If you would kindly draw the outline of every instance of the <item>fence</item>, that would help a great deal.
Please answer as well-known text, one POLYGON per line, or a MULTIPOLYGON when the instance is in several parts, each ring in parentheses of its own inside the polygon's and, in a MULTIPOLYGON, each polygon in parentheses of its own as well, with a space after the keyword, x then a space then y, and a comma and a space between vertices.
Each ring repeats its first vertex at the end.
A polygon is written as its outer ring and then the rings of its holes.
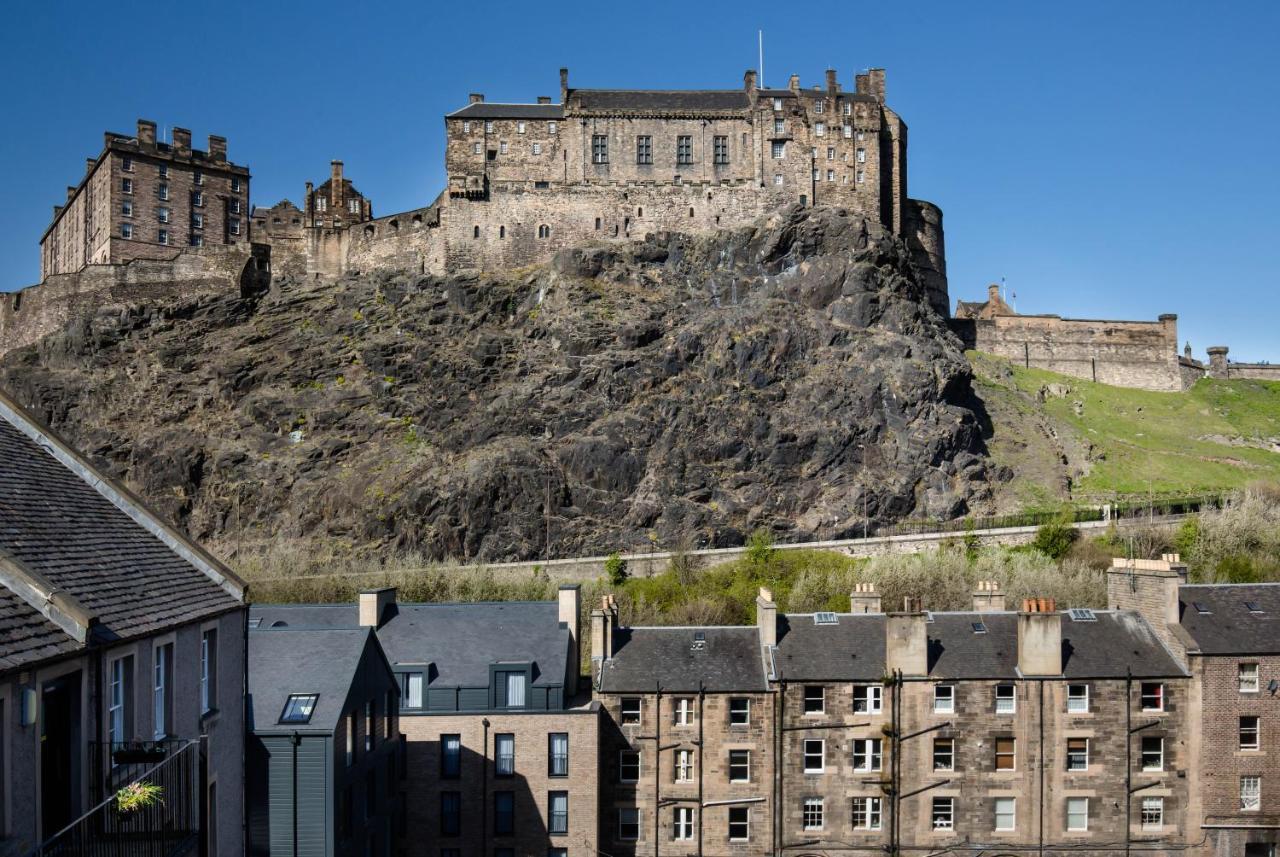
POLYGON ((204 770, 204 749, 200 739, 178 742, 149 742, 138 744, 93 744, 90 748, 91 794, 103 798, 89 811, 31 852, 34 857, 175 857, 196 852, 201 841, 204 770), (151 790, 152 799, 130 802, 129 796, 151 790))

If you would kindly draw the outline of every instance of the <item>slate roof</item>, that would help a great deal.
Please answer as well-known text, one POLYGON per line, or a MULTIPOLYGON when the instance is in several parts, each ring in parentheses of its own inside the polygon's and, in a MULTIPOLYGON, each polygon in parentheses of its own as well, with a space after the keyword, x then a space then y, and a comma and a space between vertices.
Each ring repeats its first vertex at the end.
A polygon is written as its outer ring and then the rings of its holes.
MULTIPOLYGON (((780 678, 793 681, 820 680, 876 681, 884 675, 884 614, 840 614, 836 625, 814 625, 811 615, 790 614, 780 628, 776 660, 780 678)), ((1076 621, 1062 614, 1064 674, 1067 678, 1123 678, 1130 669, 1135 677, 1164 677, 1185 675, 1145 621, 1132 611, 1095 611, 1093 622, 1076 621)), ((1017 678, 1017 612, 982 613, 968 612, 934 612, 926 626, 929 643, 929 676, 940 680, 1017 678), (986 633, 974 633, 974 622, 983 622, 986 633)))
POLYGON ((577 106, 582 110, 608 112, 613 111, 740 111, 749 108, 749 100, 744 90, 625 90, 599 89, 576 89, 571 91, 577 106))
POLYGON ((246 728, 258 734, 295 731, 333 733, 338 727, 344 703, 348 696, 371 633, 370 629, 296 629, 251 630, 248 642, 250 720, 246 728), (278 722, 290 694, 318 694, 310 722, 304 724, 278 722))
POLYGON ((601 668, 600 689, 606 693, 653 691, 659 682, 665 692, 696 692, 701 688, 711 692, 762 692, 769 689, 762 662, 758 632, 755 627, 713 627, 707 628, 640 627, 616 629, 614 634, 615 656, 601 668), (697 631, 705 636, 705 644, 700 650, 693 649, 697 631))
MULTIPOLYGON (((378 639, 391 664, 432 664, 436 667, 431 687, 488 687, 490 665, 503 662, 532 662, 535 666, 533 686, 563 685, 566 673, 569 643, 569 629, 560 627, 557 602, 486 602, 478 603, 399 603, 377 631, 378 639)), ((359 628, 358 606, 354 604, 330 605, 252 605, 249 621, 260 620, 259 628, 266 629, 281 621, 289 628, 359 628)))
POLYGON ((1183 585, 1178 589, 1181 606, 1181 626, 1190 633, 1203 654, 1280 654, 1280 584, 1258 584, 1183 585), (1252 614, 1244 602, 1256 602, 1264 612, 1252 614), (1195 607, 1197 603, 1211 612, 1202 613, 1195 607))
MULTIPOLYGON (((95 622, 89 642, 94 643, 149 635, 240 607, 242 584, 217 561, 158 520, 134 496, 98 472, 10 400, 0 394, 0 559, 18 572, 72 597, 95 622)), ((81 647, 65 630, 60 641, 38 607, 15 594, 22 591, 0 586, 6 608, 0 623, 0 668, 10 668, 73 651, 81 647)))
POLYGON ((447 115, 447 118, 480 119, 498 119, 505 118, 554 120, 563 118, 563 107, 559 104, 529 104, 525 103, 509 104, 485 102, 476 102, 468 105, 447 115))

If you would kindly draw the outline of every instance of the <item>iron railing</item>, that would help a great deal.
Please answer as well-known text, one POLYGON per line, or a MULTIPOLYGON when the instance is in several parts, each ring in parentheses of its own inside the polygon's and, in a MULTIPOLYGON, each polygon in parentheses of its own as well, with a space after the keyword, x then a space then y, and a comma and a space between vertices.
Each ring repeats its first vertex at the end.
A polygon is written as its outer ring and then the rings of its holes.
POLYGON ((204 746, 200 739, 125 745, 94 744, 90 765, 97 769, 90 793, 104 797, 90 810, 46 841, 33 852, 31 857, 174 857, 197 853, 203 828, 202 797, 205 774, 204 746), (152 798, 131 806, 127 796, 132 792, 155 789, 152 798))

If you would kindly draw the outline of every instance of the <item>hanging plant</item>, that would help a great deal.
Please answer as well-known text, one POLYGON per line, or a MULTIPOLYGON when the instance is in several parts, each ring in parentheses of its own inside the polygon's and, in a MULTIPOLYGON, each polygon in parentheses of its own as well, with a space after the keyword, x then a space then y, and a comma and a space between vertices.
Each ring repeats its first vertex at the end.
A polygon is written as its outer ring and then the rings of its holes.
POLYGON ((129 813, 159 805, 163 805, 163 787, 156 784, 144 781, 138 781, 125 786, 118 790, 115 797, 117 808, 121 813, 129 813))

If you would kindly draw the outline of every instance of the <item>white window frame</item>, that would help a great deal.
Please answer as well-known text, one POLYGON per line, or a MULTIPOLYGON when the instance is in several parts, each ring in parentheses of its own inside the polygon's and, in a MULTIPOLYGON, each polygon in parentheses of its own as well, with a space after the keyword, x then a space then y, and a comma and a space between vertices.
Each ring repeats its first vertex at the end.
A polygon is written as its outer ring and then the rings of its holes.
POLYGON ((152 654, 152 715, 153 736, 155 740, 161 740, 167 737, 172 724, 167 721, 173 713, 173 702, 171 682, 174 671, 173 659, 175 648, 173 636, 168 636, 154 644, 152 654))
POLYGON ((491 120, 485 120, 484 123, 484 132, 487 134, 493 133, 494 129, 494 122, 491 120))
POLYGON ((773 100, 773 111, 781 111, 783 108, 782 99, 776 96, 773 100))
POLYGON ((157 223, 169 224, 170 220, 170 209, 166 206, 159 206, 157 209, 157 223))
POLYGON ((825 687, 821 685, 803 685, 803 712, 805 716, 819 716, 825 714, 825 687), (811 695, 811 691, 816 691, 816 700, 811 695), (811 703, 816 702, 816 708, 811 709, 811 703))
POLYGON ((121 215, 124 217, 133 217, 133 205, 132 200, 122 200, 121 215))
POLYGON ((993 739, 992 745, 993 751, 993 768, 996 773, 1006 773, 1018 771, 1017 758, 1017 741, 1016 737, 1010 736, 1001 736, 993 739), (999 752, 1000 742, 1011 742, 1012 750, 1008 753, 1003 753, 999 752), (1012 762, 1012 767, 1003 768, 999 767, 999 762, 1001 758, 1007 758, 1012 762))
POLYGON ((624 697, 620 699, 619 707, 620 715, 620 724, 626 726, 641 726, 643 723, 643 698, 639 697, 624 697), (634 704, 634 711, 627 710, 634 704))
POLYGON ((1017 825, 1016 804, 1016 798, 1008 796, 998 796, 994 798, 993 815, 993 829, 1002 832, 1010 832, 1016 830, 1017 825), (1002 817, 1008 819, 1008 823, 1003 825, 1001 821, 1002 817), (1002 804, 1007 807, 1002 812, 1002 804))
POLYGON ((875 772, 882 770, 883 758, 881 739, 873 738, 853 739, 851 757, 852 769, 861 772, 875 772), (863 760, 859 762, 860 755, 863 760))
POLYGON ((628 749, 619 751, 618 768, 618 779, 620 783, 632 783, 639 782, 643 774, 643 754, 641 750, 628 749), (624 772, 628 767, 634 767, 635 773, 634 778, 627 778, 624 772), (625 764, 624 759, 628 756, 635 756, 635 762, 634 766, 625 764))
POLYGON ((157 235, 157 243, 164 245, 169 245, 169 229, 159 229, 157 235))
POLYGON ((639 809, 635 807, 621 807, 617 809, 618 815, 618 841, 638 841, 640 836, 642 822, 640 816, 639 809), (630 826, 634 825, 636 832, 636 836, 628 836, 623 834, 624 822, 624 818, 629 816, 635 820, 631 822, 625 822, 626 826, 630 826))
POLYGON ((542 152, 541 147, 541 143, 537 142, 533 142, 531 147, 533 156, 540 155, 542 152))
POLYGON ((824 799, 820 797, 803 798, 802 809, 802 829, 806 831, 819 831, 824 829, 825 815, 824 799))
POLYGON ((814 128, 816 137, 824 137, 825 135, 826 127, 824 122, 816 122, 814 128))
POLYGON ((133 236, 133 223, 121 223, 120 228, 121 232, 120 237, 127 240, 132 240, 133 236))
POLYGON ((122 179, 121 188, 121 192, 124 194, 134 194, 134 184, 132 179, 127 177, 122 179))
POLYGON ((518 134, 526 134, 526 121, 517 121, 516 129, 518 134))
POLYGON ((781 174, 775 174, 774 179, 774 186, 781 186, 784 184, 783 175, 781 174))
POLYGON ((167 183, 160 183, 157 187, 158 200, 159 199, 163 201, 168 201, 170 197, 169 186, 167 183))
POLYGON ((955 818, 955 810, 956 798, 951 796, 935 796, 931 802, 931 829, 936 832, 954 832, 955 818))
POLYGON ((747 727, 751 724, 751 702, 750 698, 744 697, 731 697, 729 701, 729 725, 736 728, 747 727), (735 719, 744 714, 744 718, 740 721, 735 719), (742 706, 738 706, 737 703, 742 703, 742 706))
POLYGON ((121 170, 125 172, 134 172, 134 162, 132 157, 126 156, 122 156, 121 163, 121 170))
POLYGON ((675 807, 673 813, 673 839, 679 841, 688 841, 694 839, 694 807, 675 807))
POLYGON ((1067 695, 1066 710, 1068 714, 1082 714, 1089 713, 1090 707, 1090 689, 1088 684, 1069 684, 1067 687, 1067 695), (1082 690, 1083 694, 1078 693, 1072 694, 1076 690, 1082 690))
POLYGON ((1241 775, 1240 780, 1240 812, 1256 812, 1261 810, 1261 775, 1241 775))
POLYGON ((866 163, 866 149, 861 147, 857 149, 855 158, 856 162, 861 163, 866 163))
POLYGON ((504 155, 508 154, 508 145, 507 141, 499 141, 499 154, 504 155))
POLYGON ((750 841, 750 828, 751 818, 750 807, 746 806, 730 806, 728 813, 728 820, 727 829, 730 842, 743 842, 750 841), (733 836, 733 830, 735 823, 732 816, 737 812, 745 813, 745 821, 739 823, 744 826, 745 831, 745 835, 737 837, 733 836))
POLYGON ((802 747, 803 763, 803 773, 808 774, 820 774, 825 773, 825 739, 804 739, 802 747), (811 760, 816 756, 817 766, 811 766, 811 760))
POLYGON ((1140 759, 1141 769, 1145 772, 1157 772, 1164 771, 1165 745, 1164 738, 1159 736, 1142 736, 1140 744, 1140 759), (1149 741, 1159 741, 1159 745, 1158 760, 1155 766, 1149 766, 1146 759, 1147 752, 1144 746, 1149 741))
POLYGON ((1065 824, 1068 832, 1087 832, 1089 828, 1088 822, 1090 798, 1082 796, 1068 796, 1066 800, 1065 817, 1065 824), (1072 826, 1072 816, 1083 816, 1083 826, 1072 826), (1073 804, 1081 808, 1073 812, 1073 804))
POLYGON ((675 782, 683 783, 692 782, 694 778, 694 751, 690 749, 677 749, 675 752, 675 782))
POLYGON ((1141 830, 1146 831, 1158 831, 1163 829, 1164 807, 1164 798, 1160 796, 1144 796, 1141 801, 1139 811, 1141 830))
POLYGON ((728 775, 728 781, 731 783, 749 783, 751 780, 751 753, 750 749, 735 748, 728 751, 727 771, 728 775), (734 758, 735 754, 745 754, 745 765, 741 765, 734 762, 734 758), (739 777, 735 774, 735 768, 745 767, 745 776, 739 777))
POLYGON ((211 624, 200 628, 200 658, 199 697, 202 716, 208 714, 217 708, 218 676, 218 624, 211 624))
POLYGON ((955 685, 947 684, 935 684, 933 690, 933 713, 939 713, 952 714, 955 710, 955 685))
POLYGON ((883 819, 883 804, 880 797, 852 797, 851 824, 852 828, 857 831, 877 831, 882 829, 883 819), (859 810, 866 821, 862 825, 858 824, 859 810))
POLYGON ((483 154, 483 147, 481 142, 477 141, 472 145, 473 154, 478 155, 483 154))
POLYGON ((471 122, 468 120, 463 120, 462 127, 463 133, 470 133, 471 129, 471 122))
POLYGON ((241 223, 240 218, 236 217, 229 218, 228 229, 230 235, 241 235, 241 223))
POLYGON ((1016 685, 1010 684, 998 684, 995 689, 995 714, 1008 715, 1015 714, 1017 709, 1016 698, 1016 685))
POLYGON ((1246 715, 1240 717, 1238 727, 1239 750, 1243 752, 1255 752, 1260 750, 1261 726, 1261 717, 1254 715, 1246 715), (1244 721, 1251 720, 1252 722, 1253 743, 1246 744, 1244 736, 1246 730, 1244 721))
POLYGON ((134 667, 135 662, 127 664, 134 656, 134 652, 129 650, 110 660, 108 667, 109 674, 108 685, 108 740, 113 743, 124 743, 132 738, 127 732, 131 702, 129 688, 131 683, 129 673, 134 667))
POLYGON ((785 159, 786 155, 786 141, 771 141, 771 158, 777 160, 785 159))
POLYGON ((680 697, 675 699, 674 712, 674 725, 679 726, 690 726, 693 722, 693 699, 690 697, 680 697))
POLYGON ((882 685, 874 684, 855 685, 853 689, 853 711, 857 713, 876 714, 882 712, 883 690, 882 685), (862 695, 861 702, 858 698, 862 695), (861 703, 864 707, 860 708, 861 703))
POLYGON ((955 771, 955 758, 956 740, 952 737, 939 737, 934 739, 932 750, 931 762, 933 771, 942 772, 955 771), (949 746, 949 750, 944 755, 948 760, 944 768, 939 766, 939 742, 946 742, 949 746))
POLYGON ((1165 712, 1166 702, 1165 684, 1161 682, 1142 682, 1139 687, 1141 710, 1145 712, 1165 712), (1158 705, 1153 707, 1147 705, 1147 687, 1153 687, 1157 689, 1157 695, 1158 705))
POLYGON ((1091 739, 1083 736, 1068 736, 1065 750, 1066 770, 1069 772, 1081 772, 1089 770, 1091 759, 1091 739), (1070 748, 1070 742, 1084 740, 1084 767, 1072 767, 1073 752, 1070 748))
POLYGON ((1240 693, 1258 693, 1260 689, 1260 666, 1258 662, 1241 662, 1238 666, 1238 689, 1240 693))

